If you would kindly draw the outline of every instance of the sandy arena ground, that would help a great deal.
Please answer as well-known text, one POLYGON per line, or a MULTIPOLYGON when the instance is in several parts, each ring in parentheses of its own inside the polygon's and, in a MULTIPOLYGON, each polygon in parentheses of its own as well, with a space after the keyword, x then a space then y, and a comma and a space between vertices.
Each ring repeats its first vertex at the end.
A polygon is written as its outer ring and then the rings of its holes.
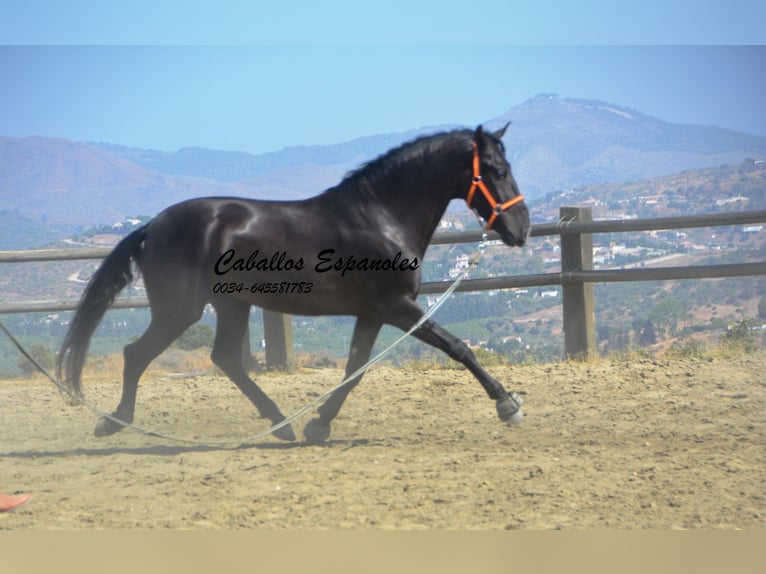
MULTIPOLYGON (((240 447, 194 446, 126 431, 98 440, 92 433, 97 417, 83 407, 70 407, 47 381, 0 381, 0 492, 30 492, 33 501, 15 512, 0 514, 0 529, 42 530, 81 529, 590 529, 749 529, 766 527, 766 352, 729 358, 668 360, 636 359, 489 368, 495 377, 524 394, 526 421, 510 429, 502 425, 478 383, 463 369, 406 370, 375 366, 351 395, 323 446, 267 440, 240 447)), ((176 377, 151 373, 140 384, 135 424, 160 432, 203 439, 231 439, 253 435, 267 426, 237 389, 222 376, 176 377)), ((295 375, 267 374, 257 380, 287 415, 341 381, 340 369, 302 370, 295 375)), ((108 374, 103 382, 85 381, 85 397, 111 412, 118 400, 117 372, 108 374)), ((293 425, 300 436, 308 414, 293 425)))

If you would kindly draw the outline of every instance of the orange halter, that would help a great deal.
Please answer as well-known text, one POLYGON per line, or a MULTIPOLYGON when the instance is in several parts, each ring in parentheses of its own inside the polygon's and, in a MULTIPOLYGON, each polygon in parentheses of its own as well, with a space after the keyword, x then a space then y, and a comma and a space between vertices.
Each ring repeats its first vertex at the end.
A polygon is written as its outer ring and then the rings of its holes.
POLYGON ((506 210, 521 202, 525 198, 521 194, 501 204, 497 202, 483 181, 480 171, 480 160, 477 142, 472 142, 473 150, 473 175, 472 184, 466 197, 466 203, 470 209, 474 194, 477 188, 480 189, 492 209, 492 214, 489 219, 485 229, 490 230, 497 216, 506 210))

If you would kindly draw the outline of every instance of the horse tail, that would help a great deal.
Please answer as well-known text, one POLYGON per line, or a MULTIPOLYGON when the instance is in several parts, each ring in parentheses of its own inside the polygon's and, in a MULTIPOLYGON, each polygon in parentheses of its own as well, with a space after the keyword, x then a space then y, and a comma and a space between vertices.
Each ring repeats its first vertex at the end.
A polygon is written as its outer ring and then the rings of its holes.
POLYGON ((121 290, 133 281, 132 260, 140 267, 140 257, 147 232, 147 224, 132 232, 120 241, 99 267, 86 286, 60 350, 57 361, 56 369, 58 380, 63 382, 76 396, 81 396, 81 376, 90 342, 93 333, 117 295, 121 290))

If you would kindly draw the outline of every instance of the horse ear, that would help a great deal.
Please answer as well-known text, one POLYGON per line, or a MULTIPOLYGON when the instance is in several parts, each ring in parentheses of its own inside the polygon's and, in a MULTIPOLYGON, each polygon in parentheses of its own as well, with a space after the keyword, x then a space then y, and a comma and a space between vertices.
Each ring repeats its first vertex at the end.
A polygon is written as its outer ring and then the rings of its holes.
MULTIPOLYGON (((481 147, 484 143, 485 134, 483 126, 479 125, 476 129, 474 133, 474 141, 481 147)), ((494 132, 490 132, 493 137, 500 139, 505 135, 506 131, 509 126, 511 122, 508 122, 500 129, 494 132)))
POLYGON ((493 133, 493 134, 496 138, 501 139, 505 134, 508 127, 509 127, 511 123, 510 121, 505 124, 505 126, 498 130, 494 132, 493 133))

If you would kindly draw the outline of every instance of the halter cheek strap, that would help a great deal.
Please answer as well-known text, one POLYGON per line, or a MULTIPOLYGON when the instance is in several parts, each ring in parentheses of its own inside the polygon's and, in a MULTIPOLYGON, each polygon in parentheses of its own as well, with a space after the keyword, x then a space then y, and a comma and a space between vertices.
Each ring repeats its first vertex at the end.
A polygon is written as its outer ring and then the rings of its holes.
POLYGON ((523 201, 524 196, 520 194, 501 204, 497 202, 484 182, 480 173, 480 160, 477 142, 472 142, 473 150, 473 176, 471 186, 466 197, 466 202, 469 208, 471 208, 471 204, 477 188, 480 190, 489 204, 492 210, 492 214, 487 222, 485 230, 490 230, 497 216, 515 205, 523 201))

